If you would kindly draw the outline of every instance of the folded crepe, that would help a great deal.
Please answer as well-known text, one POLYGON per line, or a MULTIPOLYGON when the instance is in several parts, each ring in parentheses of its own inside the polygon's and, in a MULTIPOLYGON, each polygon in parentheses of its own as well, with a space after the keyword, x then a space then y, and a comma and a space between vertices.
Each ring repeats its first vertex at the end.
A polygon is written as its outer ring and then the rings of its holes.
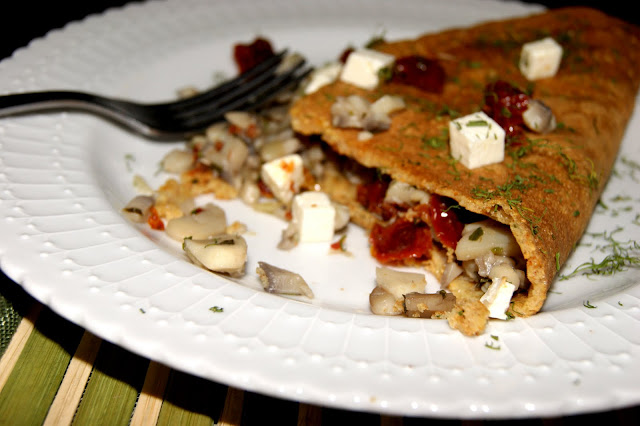
MULTIPOLYGON (((459 28, 422 36, 417 39, 378 43, 372 48, 399 58, 416 55, 437 60, 445 71, 446 79, 442 93, 430 93, 412 86, 391 81, 382 83, 370 91, 337 81, 299 99, 291 109, 293 129, 303 135, 317 135, 337 153, 392 179, 453 201, 459 207, 508 226, 519 246, 526 265, 527 286, 514 293, 509 312, 517 316, 529 316, 540 311, 554 278, 585 230, 595 206, 612 169, 627 123, 632 113, 640 80, 640 28, 588 8, 564 8, 524 17, 483 23, 469 28, 459 28), (516 143, 506 143, 504 161, 470 170, 450 156, 447 135, 448 124, 453 118, 482 110, 485 103, 485 86, 501 79, 522 89, 551 108, 557 122, 555 130, 542 134, 525 130, 516 143), (371 138, 362 138, 362 129, 340 128, 332 124, 331 107, 340 96, 359 95, 374 101, 385 94, 401 96, 407 107, 393 115, 390 129, 373 133, 371 138), (562 45, 564 54, 559 70, 551 77, 528 82, 517 66, 522 44, 549 36, 562 45)), ((481 333, 489 314, 478 301, 483 292, 473 283, 457 280, 449 285, 458 298, 457 306, 448 317, 451 325, 469 335, 481 333)), ((355 188, 348 188, 348 180, 333 179, 325 180, 323 189, 351 207, 354 220, 368 229, 385 220, 358 203, 355 188)), ((429 269, 441 276, 444 262, 429 263, 429 269)), ((447 248, 435 243, 440 252, 447 253, 447 248)))

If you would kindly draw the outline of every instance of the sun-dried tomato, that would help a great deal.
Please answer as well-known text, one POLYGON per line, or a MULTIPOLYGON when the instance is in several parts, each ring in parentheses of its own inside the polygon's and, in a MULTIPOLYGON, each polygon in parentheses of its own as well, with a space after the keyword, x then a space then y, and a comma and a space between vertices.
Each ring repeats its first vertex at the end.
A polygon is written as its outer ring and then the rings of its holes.
POLYGON ((265 197, 266 198, 273 198, 275 197, 273 193, 270 189, 262 179, 259 179, 257 183, 261 196, 265 197))
POLYGON ((148 217, 147 222, 152 229, 157 230, 164 230, 164 224, 159 215, 155 207, 151 207, 150 209, 150 213, 148 217))
POLYGON ((234 47, 234 59, 240 73, 244 73, 270 57, 274 56, 274 52, 270 42, 263 38, 256 38, 251 44, 236 44, 234 47))
POLYGON ((385 195, 389 185, 389 181, 379 179, 372 182, 359 184, 357 188, 357 200, 366 210, 379 216, 384 220, 388 220, 394 216, 397 212, 397 210, 393 205, 384 202, 385 195))
POLYGON ((434 93, 442 93, 446 77, 445 70, 437 60, 430 59, 417 55, 413 55, 399 58, 395 61, 392 72, 391 81, 397 83, 414 86, 424 91, 434 93))
POLYGON ((409 259, 429 259, 432 246, 431 232, 428 226, 424 222, 416 223, 402 219, 397 219, 389 225, 376 224, 372 229, 369 237, 372 256, 382 263, 391 263, 400 262, 409 259))
POLYGON ((464 226, 459 219, 453 206, 453 201, 447 198, 432 194, 429 201, 428 205, 421 206, 423 214, 427 214, 424 218, 430 225, 434 232, 437 239, 444 246, 450 248, 455 249, 461 237, 464 226))
POLYGON ((485 105, 483 110, 504 129, 508 136, 512 136, 517 135, 522 132, 524 124, 522 115, 527 109, 530 98, 526 93, 501 79, 487 85, 484 92, 485 105))

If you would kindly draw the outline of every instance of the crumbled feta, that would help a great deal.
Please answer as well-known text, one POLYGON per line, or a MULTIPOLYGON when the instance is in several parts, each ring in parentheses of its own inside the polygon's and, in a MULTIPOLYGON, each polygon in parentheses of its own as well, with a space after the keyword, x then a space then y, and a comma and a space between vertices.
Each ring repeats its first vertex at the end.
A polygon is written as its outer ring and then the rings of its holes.
POLYGON ((334 63, 330 63, 319 68, 313 71, 307 84, 304 89, 304 94, 310 94, 316 91, 320 88, 337 80, 342 70, 342 64, 338 62, 334 63))
POLYGON ((296 154, 292 154, 269 161, 263 164, 261 168, 261 177, 266 186, 269 188, 276 198, 284 203, 289 203, 293 197, 299 190, 304 178, 303 173, 303 161, 300 155, 296 154))
POLYGON ((335 225, 336 210, 330 199, 326 193, 317 191, 308 191, 297 195, 293 198, 292 209, 292 222, 296 228, 299 242, 325 242, 329 241, 333 238, 335 225))
POLYGON ((449 128, 450 138, 450 149, 452 157, 457 160, 467 168, 471 169, 495 163, 502 162, 504 158, 505 132, 500 125, 483 112, 478 112, 457 119, 450 122, 449 128))
POLYGON ((521 73, 529 80, 533 80, 551 77, 557 73, 563 54, 563 49, 551 36, 546 38, 524 44, 521 51, 519 66, 521 73))
POLYGON ((509 282, 503 277, 493 279, 492 283, 487 290, 484 295, 480 298, 480 302, 484 304, 489 311, 489 317, 499 319, 507 319, 506 312, 509 306, 513 294, 516 289, 515 285, 509 282))
POLYGON ((339 78, 344 82, 352 84, 361 88, 371 90, 378 86, 380 81, 379 76, 379 71, 384 68, 390 66, 395 60, 395 56, 369 49, 363 48, 354 51, 350 53, 342 70, 339 78))

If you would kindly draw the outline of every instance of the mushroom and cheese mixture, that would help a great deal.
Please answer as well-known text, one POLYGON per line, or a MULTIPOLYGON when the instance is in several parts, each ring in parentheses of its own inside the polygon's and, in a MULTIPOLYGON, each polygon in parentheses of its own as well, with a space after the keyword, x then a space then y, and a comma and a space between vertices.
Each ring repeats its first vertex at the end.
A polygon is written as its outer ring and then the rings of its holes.
MULTIPOLYGON (((448 318, 451 325, 469 335, 481 333, 487 318, 508 319, 510 298, 528 286, 523 255, 508 227, 490 219, 464 210, 454 201, 390 178, 381 170, 368 169, 328 148, 323 141, 293 132, 289 112, 292 102, 338 80, 368 90, 367 94, 346 96, 331 100, 331 126, 356 130, 362 142, 389 128, 395 113, 408 107, 402 96, 377 96, 374 88, 386 80, 434 93, 441 91, 446 76, 436 60, 415 56, 398 58, 366 48, 348 48, 336 61, 314 70, 307 80, 255 112, 229 112, 225 121, 211 125, 204 133, 192 137, 183 149, 171 150, 162 161, 163 171, 176 175, 150 194, 136 196, 123 210, 134 222, 144 223, 180 242, 192 262, 213 272, 237 276, 246 275, 247 244, 242 235, 246 228, 243 224, 229 221, 222 209, 214 204, 195 206, 194 198, 205 193, 220 199, 238 199, 262 213, 277 215, 285 223, 278 249, 288 250, 302 243, 324 241, 338 251, 345 235, 340 236, 350 221, 369 230, 371 253, 379 263, 369 300, 373 314, 431 318, 448 318), (465 300, 457 300, 449 285, 465 287, 454 294, 482 304, 469 305, 467 316, 478 310, 479 325, 470 330, 456 324, 455 306, 465 306, 465 300), (425 294, 426 279, 423 272, 402 272, 393 266, 424 266, 440 279, 442 290, 432 294, 425 294)), ((485 105, 472 115, 452 120, 447 133, 423 143, 450 145, 451 155, 469 169, 503 161, 505 138, 515 137, 522 127, 539 133, 552 132, 556 126, 554 114, 546 105, 505 81, 496 81, 486 88, 485 105)), ((267 292, 313 297, 313 292, 299 274, 261 261, 255 273, 267 292)), ((535 78, 552 74, 563 54, 552 40, 543 40, 542 47, 524 46, 523 55, 533 49, 520 65, 523 72, 535 78)), ((239 70, 244 71, 274 53, 269 41, 261 38, 250 44, 234 46, 239 70)))

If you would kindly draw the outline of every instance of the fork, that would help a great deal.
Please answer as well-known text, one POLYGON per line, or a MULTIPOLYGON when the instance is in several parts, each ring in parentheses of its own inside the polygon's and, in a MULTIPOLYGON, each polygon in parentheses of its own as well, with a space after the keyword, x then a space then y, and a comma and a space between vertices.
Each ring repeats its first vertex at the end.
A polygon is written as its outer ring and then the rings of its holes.
POLYGON ((183 99, 171 102, 148 104, 139 103, 77 91, 48 91, 12 94, 0 96, 0 117, 51 110, 68 109, 79 110, 98 114, 149 138, 162 140, 184 137, 201 131, 213 123, 222 120, 228 111, 253 110, 264 104, 285 90, 293 87, 305 78, 311 70, 302 57, 288 56, 286 50, 276 54, 236 77, 199 94, 183 99))

